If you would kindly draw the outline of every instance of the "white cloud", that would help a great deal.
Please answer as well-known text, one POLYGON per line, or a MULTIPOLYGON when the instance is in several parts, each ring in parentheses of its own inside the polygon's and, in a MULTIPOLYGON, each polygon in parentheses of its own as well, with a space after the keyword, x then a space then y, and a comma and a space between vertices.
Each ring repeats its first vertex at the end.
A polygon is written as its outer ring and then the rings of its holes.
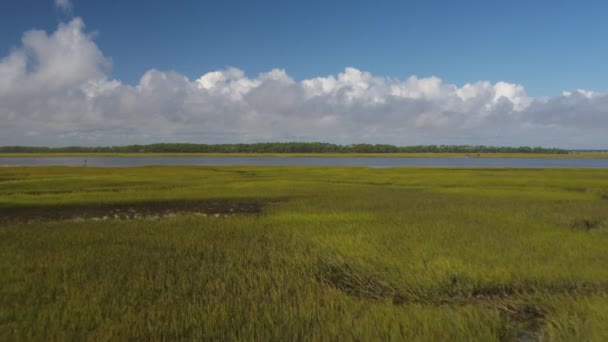
POLYGON ((402 144, 465 144, 536 145, 566 147, 608 147, 608 95, 580 89, 549 98, 535 98, 527 95, 523 86, 513 83, 480 81, 459 86, 447 83, 437 77, 410 77, 403 79, 383 77, 350 67, 337 74, 296 81, 285 70, 275 69, 252 77, 236 67, 209 72, 194 80, 175 72, 151 70, 144 74, 137 85, 131 86, 109 78, 111 64, 84 29, 83 21, 77 18, 59 26, 55 32, 29 31, 23 35, 22 46, 0 59, 0 145, 46 145, 147 143, 155 141, 232 142, 311 140, 342 143, 363 142, 402 144))
POLYGON ((72 5, 71 0, 55 0, 55 6, 61 10, 67 13, 71 13, 72 9, 72 5))

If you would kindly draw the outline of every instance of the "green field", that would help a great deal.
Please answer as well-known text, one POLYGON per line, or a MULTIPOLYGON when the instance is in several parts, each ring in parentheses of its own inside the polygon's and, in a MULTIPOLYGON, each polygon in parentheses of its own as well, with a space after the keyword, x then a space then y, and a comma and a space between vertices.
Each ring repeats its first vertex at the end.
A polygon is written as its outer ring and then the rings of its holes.
POLYGON ((293 340, 550 341, 608 341, 608 169, 497 169, 298 167, 172 167, 104 168, 52 167, 14 168, 0 167, 0 340, 93 340, 156 339, 289 341, 293 340))

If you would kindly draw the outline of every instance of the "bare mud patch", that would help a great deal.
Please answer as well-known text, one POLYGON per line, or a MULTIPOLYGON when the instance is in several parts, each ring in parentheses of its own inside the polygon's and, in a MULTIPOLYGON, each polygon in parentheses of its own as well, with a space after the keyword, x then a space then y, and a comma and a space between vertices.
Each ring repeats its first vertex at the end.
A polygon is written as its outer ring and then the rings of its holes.
POLYGON ((604 224, 603 220, 596 218, 580 218, 572 221, 570 225, 571 228, 575 230, 585 231, 587 232, 604 228, 604 224))
POLYGON ((504 321, 508 324, 511 336, 506 336, 508 339, 522 342, 543 341, 543 332, 542 330, 547 314, 542 308, 531 304, 509 303, 509 304, 497 306, 504 321))
POLYGON ((267 206, 278 204, 285 201, 278 199, 207 199, 209 200, 186 201, 171 201, 143 202, 112 204, 84 205, 40 206, 16 207, 8 207, 0 208, 0 223, 21 223, 47 221, 76 220, 76 221, 89 220, 97 221, 113 219, 126 220, 150 218, 154 219, 174 217, 179 214, 192 214, 200 216, 223 217, 239 214, 261 214, 267 206))

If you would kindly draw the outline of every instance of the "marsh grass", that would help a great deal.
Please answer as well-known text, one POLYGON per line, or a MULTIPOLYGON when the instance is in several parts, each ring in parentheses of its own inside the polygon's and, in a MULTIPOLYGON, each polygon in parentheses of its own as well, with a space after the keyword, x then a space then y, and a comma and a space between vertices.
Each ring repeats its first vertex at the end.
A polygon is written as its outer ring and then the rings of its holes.
POLYGON ((36 212, 81 212, 136 208, 161 211, 181 203, 222 203, 235 209, 239 203, 259 203, 255 212, 237 212, 221 219, 173 209, 174 215, 157 219, 60 220, 54 215, 39 215, 37 220, 0 220, 0 340, 80 339, 317 340, 549 340, 554 341, 605 340, 608 321, 608 235, 603 233, 608 217, 608 202, 602 197, 608 187, 608 170, 423 169, 397 169, 285 167, 154 167, 111 169, 55 167, 51 168, 0 168, 0 215, 6 217, 36 212))

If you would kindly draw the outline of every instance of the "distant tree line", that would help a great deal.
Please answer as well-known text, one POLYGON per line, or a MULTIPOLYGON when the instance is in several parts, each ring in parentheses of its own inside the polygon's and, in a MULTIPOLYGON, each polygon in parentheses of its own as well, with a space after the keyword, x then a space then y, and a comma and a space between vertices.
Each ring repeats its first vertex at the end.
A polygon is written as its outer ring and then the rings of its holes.
POLYGON ((432 145, 398 146, 383 144, 359 144, 343 145, 315 142, 287 142, 283 143, 224 144, 163 143, 143 145, 88 147, 75 146, 59 147, 0 146, 0 153, 131 153, 135 152, 142 153, 429 153, 542 153, 565 154, 569 151, 562 149, 524 146, 518 147, 502 147, 478 145, 432 145))

